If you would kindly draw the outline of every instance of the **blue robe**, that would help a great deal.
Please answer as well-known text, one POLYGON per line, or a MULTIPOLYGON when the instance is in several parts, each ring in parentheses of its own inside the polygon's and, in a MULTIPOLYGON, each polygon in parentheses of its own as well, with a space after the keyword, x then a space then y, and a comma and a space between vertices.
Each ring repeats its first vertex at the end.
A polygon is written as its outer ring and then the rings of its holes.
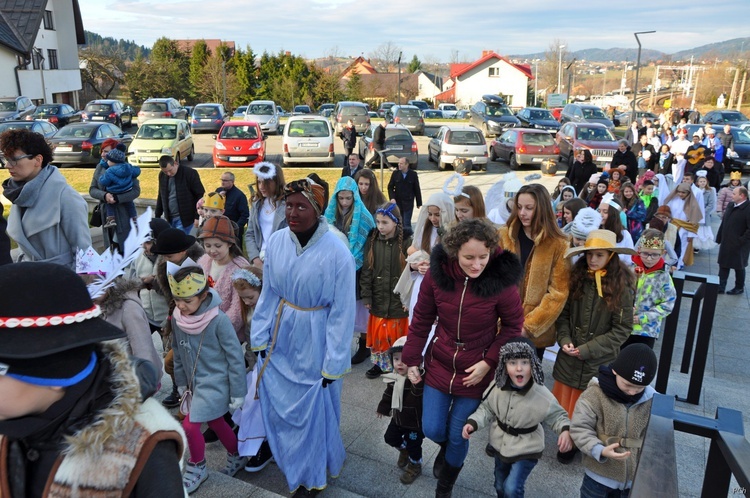
POLYGON ((301 486, 311 489, 323 489, 327 483, 327 473, 337 477, 341 470, 346 456, 339 428, 342 381, 336 381, 323 389, 322 378, 339 379, 350 370, 351 344, 355 313, 355 269, 354 260, 348 248, 335 234, 329 231, 325 218, 320 218, 319 227, 305 248, 300 247, 295 235, 287 228, 277 231, 270 237, 265 254, 263 288, 252 319, 251 342, 253 351, 264 351, 271 346, 281 299, 290 302, 281 308, 277 340, 260 382, 259 393, 262 414, 268 440, 276 462, 286 477, 291 491, 301 486), (312 311, 296 309, 301 308, 323 308, 312 311))

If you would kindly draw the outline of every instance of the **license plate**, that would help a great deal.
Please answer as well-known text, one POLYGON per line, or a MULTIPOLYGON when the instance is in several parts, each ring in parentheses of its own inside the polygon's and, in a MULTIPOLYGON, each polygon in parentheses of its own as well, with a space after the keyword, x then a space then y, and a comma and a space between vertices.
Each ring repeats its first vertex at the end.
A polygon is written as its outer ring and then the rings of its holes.
POLYGON ((299 146, 302 147, 318 147, 319 145, 319 143, 300 143, 299 146))
POLYGON ((537 162, 542 162, 543 160, 543 158, 532 158, 532 162, 536 163, 537 162))
POLYGON ((229 159, 230 162, 243 162, 247 161, 247 157, 245 156, 230 156, 229 159))
POLYGON ((60 152, 72 152, 72 146, 60 146, 56 147, 55 151, 60 152))
POLYGON ((213 121, 209 118, 205 119, 200 119, 200 122, 209 122, 213 121))
POLYGON ((104 117, 100 116, 94 116, 93 115, 92 120, 99 121, 103 121, 104 119, 104 117))
POLYGON ((157 162, 157 157, 155 156, 142 156, 140 159, 141 162, 157 162))
POLYGON ((403 145, 393 145, 389 147, 391 150, 395 150, 402 151, 403 149, 403 145))

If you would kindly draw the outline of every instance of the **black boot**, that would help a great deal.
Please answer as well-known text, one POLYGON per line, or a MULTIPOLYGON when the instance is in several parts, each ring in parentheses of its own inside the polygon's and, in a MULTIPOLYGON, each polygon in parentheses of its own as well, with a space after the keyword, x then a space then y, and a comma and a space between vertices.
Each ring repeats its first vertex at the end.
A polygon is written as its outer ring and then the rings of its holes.
POLYGON ((162 400, 162 405, 167 408, 172 408, 176 407, 180 405, 180 396, 176 386, 173 386, 172 392, 166 398, 162 400))
POLYGON ((441 471, 437 484, 435 498, 451 498, 453 487, 462 468, 463 467, 454 467, 446 462, 441 471))
POLYGON ((436 456, 433 468, 433 474, 435 478, 439 478, 440 474, 442 470, 445 465, 445 457, 447 444, 447 440, 446 442, 439 443, 440 448, 439 452, 436 456))
POLYGON ((358 342, 358 349, 354 356, 351 359, 351 364, 354 365, 359 364, 365 361, 370 355, 369 349, 366 346, 366 342, 365 338, 360 335, 358 342))

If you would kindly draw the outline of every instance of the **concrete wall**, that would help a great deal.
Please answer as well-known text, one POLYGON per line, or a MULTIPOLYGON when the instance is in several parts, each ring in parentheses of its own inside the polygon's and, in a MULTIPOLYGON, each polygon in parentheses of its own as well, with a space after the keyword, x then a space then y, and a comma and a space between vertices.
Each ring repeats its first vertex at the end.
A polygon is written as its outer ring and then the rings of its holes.
POLYGON ((457 103, 463 106, 470 106, 479 101, 484 94, 496 94, 500 93, 510 96, 508 105, 514 108, 521 108, 526 106, 528 80, 526 76, 514 66, 503 60, 492 59, 460 76, 457 81, 456 96, 457 103), (499 76, 489 76, 489 68, 495 68, 499 76))

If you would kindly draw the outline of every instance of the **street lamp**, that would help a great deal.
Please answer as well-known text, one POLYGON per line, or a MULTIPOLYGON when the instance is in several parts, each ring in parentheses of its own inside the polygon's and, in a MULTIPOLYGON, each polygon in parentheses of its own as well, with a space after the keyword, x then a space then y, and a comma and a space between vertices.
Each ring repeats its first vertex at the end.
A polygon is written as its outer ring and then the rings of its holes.
POLYGON ((401 84, 401 64, 402 52, 399 52, 399 55, 397 63, 398 63, 398 103, 400 106, 401 102, 400 103, 401 96, 400 88, 401 84))
POLYGON ((638 47, 638 51, 636 67, 635 84, 634 83, 632 108, 631 123, 636 121, 636 102, 638 94, 638 83, 640 66, 641 50, 641 44, 638 35, 641 34, 651 34, 657 31, 646 31, 644 32, 635 32, 634 35, 637 41, 638 47))
POLYGON ((561 93, 561 84, 562 62, 562 49, 565 48, 565 45, 559 45, 559 54, 558 71, 557 92, 557 93, 561 93))

